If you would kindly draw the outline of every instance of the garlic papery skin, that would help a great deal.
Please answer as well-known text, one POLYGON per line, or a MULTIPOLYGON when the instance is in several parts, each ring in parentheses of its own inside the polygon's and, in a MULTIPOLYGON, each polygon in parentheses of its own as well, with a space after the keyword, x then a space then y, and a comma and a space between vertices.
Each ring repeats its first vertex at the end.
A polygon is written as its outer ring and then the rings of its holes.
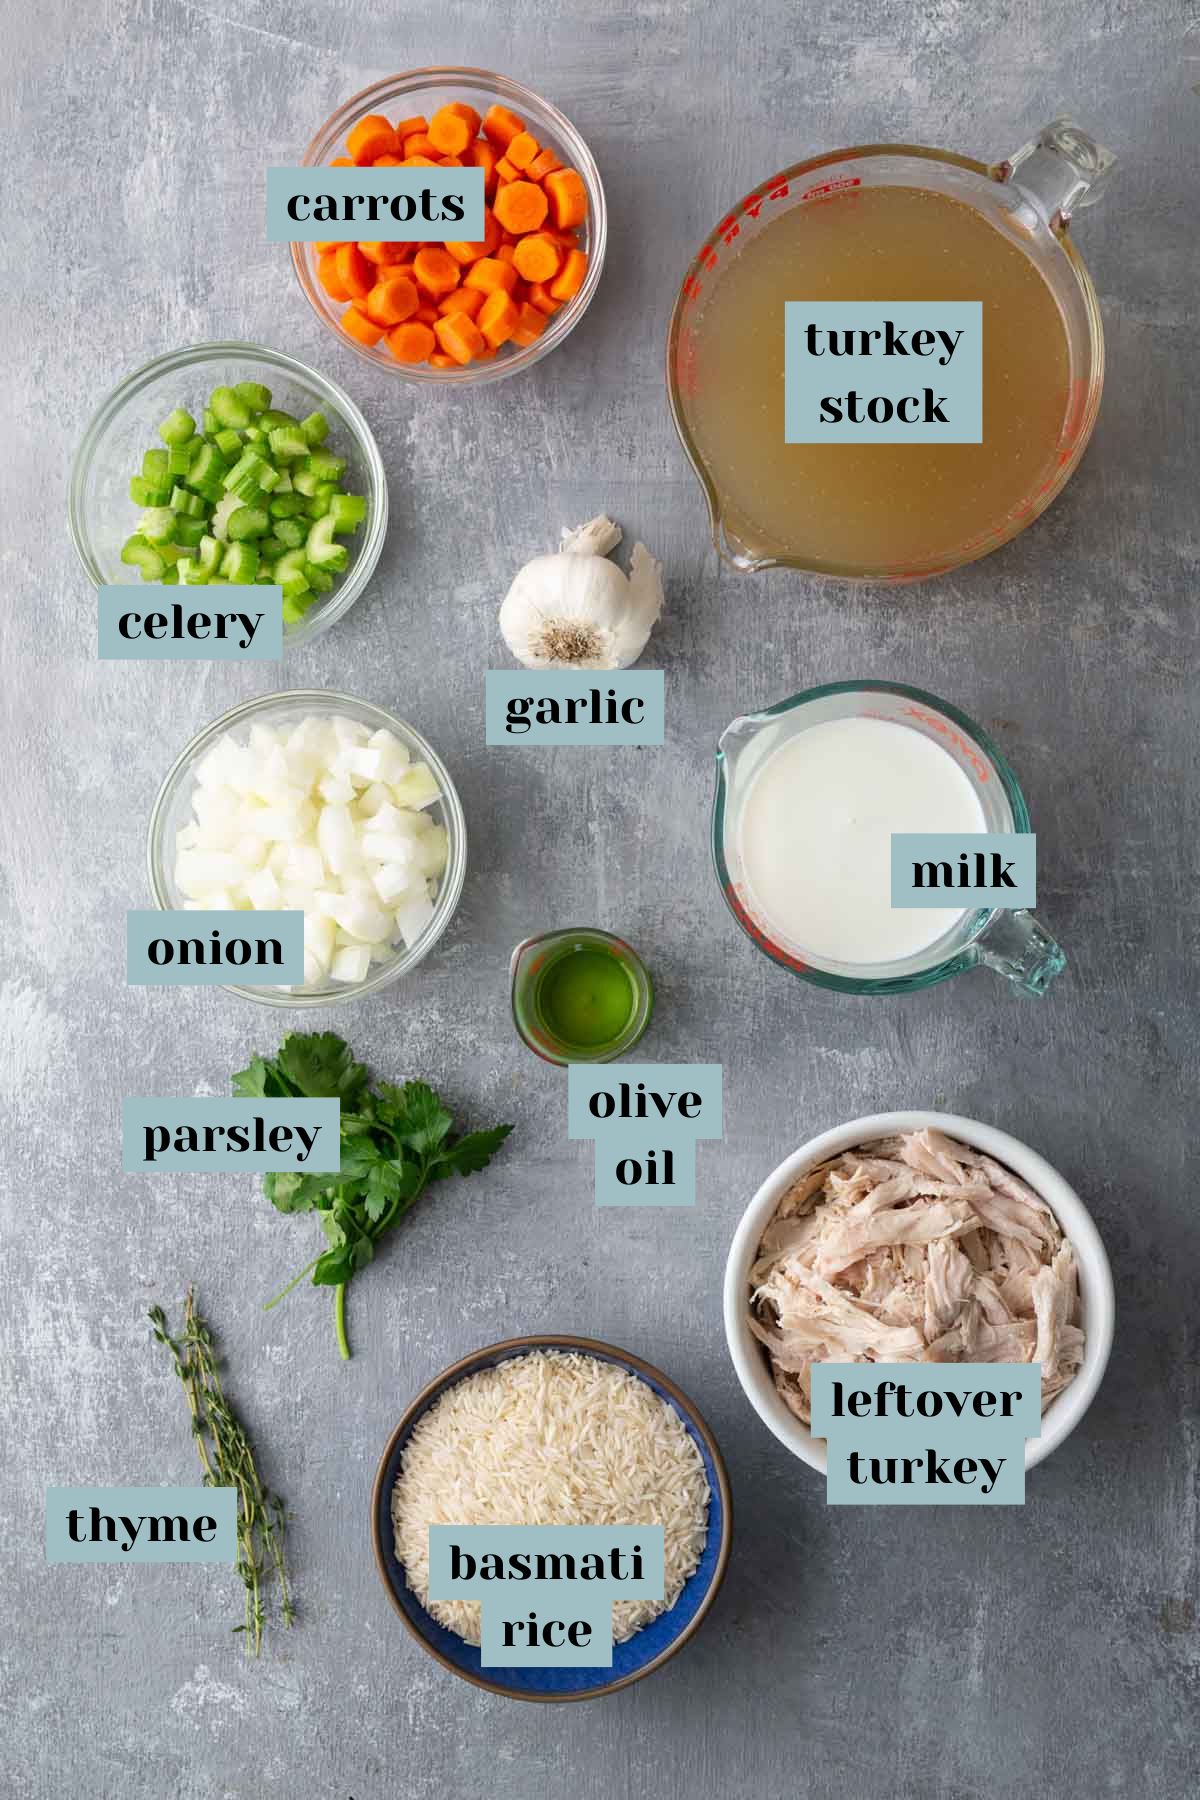
POLYGON ((501 631, 513 656, 527 668, 609 670, 628 667, 640 656, 664 604, 660 565, 640 543, 634 548, 628 577, 606 554, 620 542, 621 530, 603 515, 563 535, 562 548, 556 553, 535 558, 518 571, 498 615, 501 631))

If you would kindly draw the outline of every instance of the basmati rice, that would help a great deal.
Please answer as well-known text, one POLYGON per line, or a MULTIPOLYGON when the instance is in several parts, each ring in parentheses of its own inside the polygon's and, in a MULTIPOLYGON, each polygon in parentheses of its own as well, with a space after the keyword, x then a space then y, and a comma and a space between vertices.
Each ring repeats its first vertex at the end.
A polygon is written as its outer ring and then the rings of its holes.
POLYGON ((664 1599, 613 1602, 613 1637, 621 1643, 672 1606, 699 1561, 706 1540, 709 1491, 701 1455, 676 1411, 640 1379, 618 1366, 585 1354, 537 1351, 509 1359, 454 1383, 418 1422, 405 1449, 391 1502, 396 1552, 410 1588, 435 1619, 474 1645, 480 1642, 480 1603, 468 1601, 433 1602, 428 1598, 428 1527, 432 1524, 558 1525, 660 1524, 664 1527, 664 1599))

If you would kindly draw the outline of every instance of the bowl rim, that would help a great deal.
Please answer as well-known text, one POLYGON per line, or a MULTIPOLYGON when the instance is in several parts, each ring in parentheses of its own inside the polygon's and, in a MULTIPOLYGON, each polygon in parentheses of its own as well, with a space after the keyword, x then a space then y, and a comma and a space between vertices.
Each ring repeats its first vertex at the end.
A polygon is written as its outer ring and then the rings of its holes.
POLYGON ((380 728, 399 729, 429 764, 441 787, 441 800, 452 845, 458 851, 453 866, 449 863, 434 906, 434 916, 416 944, 361 983, 348 983, 331 992, 286 993, 234 983, 218 984, 225 991, 270 1007, 301 1009, 342 1003, 379 990, 417 966, 441 938, 457 910, 465 880, 468 846, 465 816, 455 784, 441 757, 420 731, 408 722, 374 703, 334 689, 293 689, 250 697, 233 705, 194 734, 176 756, 161 781, 150 814, 146 844, 147 871, 152 898, 161 911, 173 910, 157 854, 160 820, 173 793, 202 749, 239 723, 272 706, 313 704, 314 708, 336 713, 339 705, 362 709, 378 717, 380 728))
POLYGON ((371 1492, 371 1536, 375 1563, 389 1600, 408 1632, 432 1658, 459 1678, 487 1692, 531 1702, 558 1704, 598 1699, 637 1682, 669 1661, 698 1631, 719 1593, 728 1567, 732 1538, 732 1494, 724 1458, 709 1425, 690 1398, 660 1369, 634 1353, 605 1341, 572 1334, 536 1333, 501 1340, 458 1358, 425 1384, 404 1411, 386 1443, 378 1465, 371 1492), (381 1506, 388 1469, 397 1445, 411 1430, 418 1416, 439 1394, 479 1368, 512 1352, 560 1349, 600 1355, 661 1386, 700 1436, 712 1461, 721 1505, 721 1532, 716 1563, 697 1611, 670 1644, 644 1666, 609 1682, 571 1693, 542 1693, 517 1688, 461 1668, 425 1638, 399 1604, 380 1531, 381 1506))
POLYGON ((79 563, 96 588, 104 585, 103 573, 87 548, 83 519, 84 486, 102 434, 132 399, 161 376, 223 360, 239 359, 277 369, 313 385, 339 411, 362 454, 372 495, 366 530, 352 568, 323 606, 313 607, 297 627, 284 630, 283 654, 312 641, 340 619, 362 594, 374 574, 386 537, 389 508, 387 474, 377 442, 361 410, 338 383, 287 353, 263 345, 237 340, 210 340, 164 352, 133 369, 111 388, 90 418, 72 463, 68 485, 67 511, 70 534, 79 563))
POLYGON ((350 338, 326 312, 304 241, 289 244, 293 271, 306 300, 324 327, 362 360, 417 385, 445 388, 482 386, 528 369, 560 345, 583 317, 599 285, 607 248, 607 203, 600 171, 585 137, 558 107, 525 85, 499 73, 471 66, 430 66, 387 75, 353 94, 325 119, 306 147, 299 166, 319 167, 356 119, 397 96, 429 88, 456 86, 485 93, 498 100, 541 113, 547 126, 569 150, 589 192, 589 265, 580 291, 554 315, 536 342, 489 362, 447 370, 404 364, 350 338))
POLYGON ((1094 1221, 1079 1195, 1053 1166, 1029 1146, 1002 1129, 965 1116, 922 1109, 864 1115, 815 1135, 779 1163, 760 1185, 740 1218, 728 1252, 723 1289, 723 1313, 727 1346, 741 1389, 763 1423, 792 1454, 822 1474, 828 1469, 825 1441, 814 1437, 779 1399, 760 1348, 748 1329, 746 1297, 749 1270, 763 1232, 785 1191, 803 1171, 833 1154, 881 1136, 932 1127, 987 1152, 1023 1178, 1045 1199, 1075 1250, 1086 1323, 1085 1357, 1076 1378, 1048 1407, 1040 1436, 1025 1442, 1025 1468, 1027 1473, 1061 1444, 1084 1416, 1102 1382, 1114 1338, 1115 1298, 1110 1262, 1094 1221))

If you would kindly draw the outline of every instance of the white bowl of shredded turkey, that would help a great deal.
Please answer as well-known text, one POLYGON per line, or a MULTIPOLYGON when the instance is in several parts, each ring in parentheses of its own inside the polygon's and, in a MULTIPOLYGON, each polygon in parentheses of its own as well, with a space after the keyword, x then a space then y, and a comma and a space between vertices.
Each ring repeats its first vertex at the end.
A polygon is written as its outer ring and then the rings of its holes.
POLYGON ((1080 1197, 1045 1160, 1006 1132, 962 1117, 923 1111, 866 1116, 824 1133, 789 1156, 765 1181, 742 1217, 728 1256, 724 1297, 725 1331, 735 1369, 752 1406, 775 1435, 809 1466, 826 1471, 826 1446, 809 1428, 809 1379, 814 1362, 1041 1362, 1043 1414, 1041 1435, 1026 1442, 1027 1470, 1060 1444, 1086 1412, 1103 1377, 1113 1334, 1114 1300, 1109 1258, 1080 1197))

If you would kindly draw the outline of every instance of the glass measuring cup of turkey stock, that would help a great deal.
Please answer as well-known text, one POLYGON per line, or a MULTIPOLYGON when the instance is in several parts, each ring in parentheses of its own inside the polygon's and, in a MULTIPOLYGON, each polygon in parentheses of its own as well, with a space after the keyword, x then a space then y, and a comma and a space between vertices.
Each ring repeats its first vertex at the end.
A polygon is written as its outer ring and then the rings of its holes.
POLYGON ((1097 296, 1068 228, 1075 213, 1097 200, 1116 158, 1068 121, 1059 119, 1010 157, 992 166, 949 151, 902 144, 869 145, 832 152, 786 168, 738 203, 709 235, 685 276, 673 313, 666 356, 670 404, 678 434, 706 496, 714 544, 722 557, 741 572, 783 566, 840 578, 897 584, 942 573, 983 556, 1018 534, 1057 497, 1083 456, 1097 417, 1104 374, 1104 345, 1097 296), (983 444, 788 444, 784 436, 784 301, 901 301, 970 300, 983 302, 983 444))
POLYGON ((924 735, 952 758, 973 789, 987 833, 1026 833, 1032 830, 1028 809, 1011 767, 981 728, 957 708, 921 690, 887 682, 845 682, 808 689, 759 712, 735 719, 719 739, 712 831, 713 864, 726 902, 739 924, 761 951, 802 979, 838 992, 873 995, 916 991, 982 964, 1011 981, 1025 994, 1039 996, 1066 964, 1065 954, 1030 911, 1023 909, 983 908, 966 910, 942 936, 906 957, 885 963, 851 964, 816 957, 802 945, 790 942, 763 914, 747 881, 741 839, 745 802, 755 779, 773 754, 810 727, 832 721, 866 718, 901 726, 924 735))

